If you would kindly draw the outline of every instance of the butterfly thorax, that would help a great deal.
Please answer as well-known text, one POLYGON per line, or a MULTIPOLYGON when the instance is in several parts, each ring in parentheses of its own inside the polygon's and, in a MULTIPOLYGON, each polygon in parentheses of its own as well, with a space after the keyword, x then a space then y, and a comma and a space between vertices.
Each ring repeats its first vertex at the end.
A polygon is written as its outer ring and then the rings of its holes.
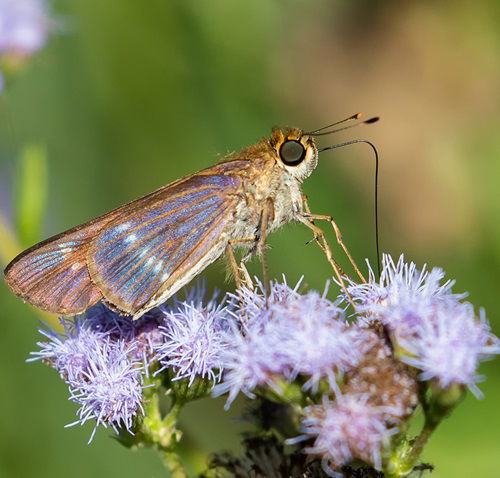
MULTIPOLYGON (((287 223, 295 220, 296 216, 303 211, 302 189, 301 182, 278 164, 271 151, 262 148, 260 151, 261 157, 246 160, 247 164, 245 170, 241 175, 241 188, 240 193, 242 201, 238 201, 234 214, 234 220, 228 234, 229 238, 235 240, 246 238, 259 238, 262 217, 265 207, 270 208, 267 226, 267 232, 272 232, 287 223)), ((237 156, 243 159, 246 152, 245 150, 237 156)))

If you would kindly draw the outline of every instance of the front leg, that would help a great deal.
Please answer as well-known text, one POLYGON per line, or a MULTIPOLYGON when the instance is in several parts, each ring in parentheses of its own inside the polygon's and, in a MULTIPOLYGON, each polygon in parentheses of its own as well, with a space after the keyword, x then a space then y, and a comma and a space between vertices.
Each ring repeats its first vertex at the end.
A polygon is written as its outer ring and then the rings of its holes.
MULTIPOLYGON (((311 211, 308 203, 308 199, 306 195, 302 196, 305 213, 302 213, 302 217, 309 220, 310 224, 314 224, 314 220, 324 220, 329 222, 332 226, 334 230, 336 237, 337 242, 342 248, 344 252, 348 258, 351 264, 363 283, 366 283, 366 280, 360 271, 357 265, 342 239, 342 236, 339 228, 331 216, 314 214, 311 211)), ((313 240, 318 243, 318 239, 315 232, 313 240)))
POLYGON ((313 225, 313 220, 322 220, 326 221, 331 225, 334 230, 337 242, 340 245, 360 279, 363 283, 367 282, 357 265, 342 239, 342 236, 339 228, 331 216, 314 214, 307 212, 303 214, 303 218, 310 220, 313 225))
POLYGON ((314 241, 318 244, 325 254, 327 259, 334 271, 338 281, 351 305, 355 308, 355 305, 347 289, 344 277, 348 278, 339 265, 334 259, 331 249, 327 241, 324 231, 316 225, 304 214, 297 217, 298 220, 312 230, 314 237, 314 241))

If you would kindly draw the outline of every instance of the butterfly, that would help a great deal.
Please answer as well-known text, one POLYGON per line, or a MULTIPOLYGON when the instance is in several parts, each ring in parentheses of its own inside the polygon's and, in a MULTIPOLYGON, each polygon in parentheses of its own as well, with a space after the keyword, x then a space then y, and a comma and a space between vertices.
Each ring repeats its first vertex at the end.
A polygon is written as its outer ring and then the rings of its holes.
MULTIPOLYGON (((313 137, 328 126, 310 134, 296 128, 274 129, 270 136, 239 152, 232 154, 210 167, 173 182, 147 195, 37 244, 18 255, 5 269, 5 280, 15 294, 36 307, 48 312, 64 315, 79 314, 100 301, 117 312, 137 318, 169 298, 213 262, 226 253, 238 285, 251 282, 244 264, 253 253, 263 254, 267 235, 288 222, 301 222, 313 231, 315 240, 320 244, 341 281, 343 277, 330 252, 323 231, 314 224, 314 220, 328 220, 338 230, 331 217, 311 214, 302 191, 302 183, 317 167, 319 151, 313 137), (238 264, 235 258, 234 247, 245 246, 249 251, 238 264)), ((357 119, 359 114, 344 120, 357 119)), ((337 238, 345 249, 338 232, 337 238)))

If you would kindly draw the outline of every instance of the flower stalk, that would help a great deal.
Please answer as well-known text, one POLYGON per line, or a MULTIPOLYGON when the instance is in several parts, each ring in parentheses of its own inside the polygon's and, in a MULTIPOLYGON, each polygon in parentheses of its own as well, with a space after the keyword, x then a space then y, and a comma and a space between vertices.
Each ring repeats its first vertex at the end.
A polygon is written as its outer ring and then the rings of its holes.
POLYGON ((428 388, 426 384, 421 384, 421 390, 420 394, 422 407, 425 417, 422 429, 418 436, 411 440, 402 440, 394 450, 386 468, 386 473, 389 478, 401 478, 406 476, 413 471, 418 462, 423 451, 430 438, 441 422, 451 414, 453 410, 463 399, 466 391, 463 386, 456 385, 444 390, 439 388, 435 383, 428 388), (430 399, 426 398, 426 394, 430 394, 430 399))
POLYGON ((137 422, 133 436, 127 432, 120 433, 119 440, 127 446, 140 448, 145 447, 155 448, 158 452, 165 466, 170 471, 172 478, 183 478, 187 476, 180 459, 178 451, 178 445, 182 436, 182 432, 177 427, 177 422, 180 411, 183 405, 180 401, 172 399, 170 408, 166 415, 162 417, 161 408, 161 395, 165 392, 161 385, 161 378, 153 378, 147 379, 144 390, 144 416, 137 422))

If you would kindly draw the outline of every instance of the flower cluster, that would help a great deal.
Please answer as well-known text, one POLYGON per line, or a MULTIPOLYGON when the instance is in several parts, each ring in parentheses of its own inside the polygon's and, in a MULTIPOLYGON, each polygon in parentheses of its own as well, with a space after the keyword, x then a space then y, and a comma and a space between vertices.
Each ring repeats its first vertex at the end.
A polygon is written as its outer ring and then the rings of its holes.
POLYGON ((368 321, 373 320, 379 321, 388 328, 402 360, 422 371, 421 380, 435 379, 442 389, 454 384, 466 385, 477 394, 480 394, 475 384, 478 379, 476 372, 480 361, 500 351, 499 340, 491 334, 483 310, 478 319, 471 304, 463 300, 467 294, 456 294, 452 292, 453 281, 443 282, 444 272, 438 268, 419 271, 414 263, 405 263, 402 255, 396 264, 387 254, 383 259, 383 270, 380 278, 377 282, 371 272, 371 279, 367 284, 351 285, 347 291, 358 305, 358 310, 368 321))
POLYGON ((38 343, 40 350, 31 354, 30 361, 41 359, 58 371, 60 375, 69 385, 70 399, 80 406, 77 414, 79 419, 74 424, 83 424, 89 420, 95 420, 96 425, 111 426, 117 431, 122 428, 132 433, 135 417, 144 413, 142 392, 151 373, 170 368, 176 379, 186 378, 190 384, 198 377, 218 381, 221 371, 220 356, 225 346, 220 336, 227 320, 231 320, 224 304, 218 305, 214 298, 203 305, 204 288, 198 286, 183 300, 176 299, 172 307, 163 306, 135 321, 128 317, 120 315, 101 305, 91 308, 87 313, 72 320, 61 319, 62 333, 45 329, 40 330, 46 340, 38 343))
MULTIPOLYGON (((422 402, 433 393, 467 386, 477 393, 477 369, 480 361, 500 351, 499 340, 491 333, 483 311, 477 317, 471 304, 465 301, 465 295, 452 292, 453 281, 443 282, 444 274, 440 269, 418 271, 414 263, 405 263, 402 256, 397 263, 385 255, 381 277, 377 280, 371 272, 368 283, 352 284, 333 301, 327 298, 328 286, 322 294, 315 291, 299 292, 301 281, 293 288, 284 281, 272 283, 267 294, 260 283, 253 289, 243 288, 219 300, 216 295, 206 301, 204 286, 193 287, 183 300, 177 297, 135 321, 98 305, 73 321, 63 320, 64 333, 42 330, 44 337, 31 360, 42 359, 58 371, 70 387, 70 399, 79 405, 77 424, 92 420, 98 425, 144 433, 139 420, 157 387, 166 387, 175 400, 177 383, 188 389, 202 382, 215 396, 227 394, 226 408, 241 393, 251 399, 258 397, 263 408, 266 402, 285 409, 279 414, 290 445, 311 455, 309 463, 320 463, 324 473, 335 477, 345 465, 360 460, 379 470, 386 468, 389 457, 399 456, 395 450, 407 428, 406 423, 420 403, 426 413, 433 408, 422 402), (357 306, 351 316, 347 311, 351 301, 357 306), (429 382, 428 393, 422 392, 429 382)), ((448 414, 454 403, 448 402, 440 417, 425 421, 435 423, 448 414)), ((221 459, 214 462, 230 467, 243 461, 221 459)), ((289 466, 297 459, 294 453, 281 461, 289 466)), ((197 397, 193 392, 187 400, 197 397)))
POLYGON ((255 290, 245 289, 238 294, 230 296, 241 327, 234 327, 226 337, 227 342, 233 344, 223 353, 224 381, 214 389, 216 395, 229 392, 228 405, 232 402, 240 391, 252 397, 254 388, 267 385, 280 394, 279 381, 283 379, 290 383, 299 376, 307 378, 303 388, 317 391, 321 379, 326 379, 330 386, 335 389, 338 375, 358 364, 370 343, 371 333, 366 329, 349 324, 345 320, 343 311, 322 294, 312 291, 304 295, 297 293, 300 282, 294 289, 285 284, 273 283, 268 297, 264 292, 262 286, 255 290))

